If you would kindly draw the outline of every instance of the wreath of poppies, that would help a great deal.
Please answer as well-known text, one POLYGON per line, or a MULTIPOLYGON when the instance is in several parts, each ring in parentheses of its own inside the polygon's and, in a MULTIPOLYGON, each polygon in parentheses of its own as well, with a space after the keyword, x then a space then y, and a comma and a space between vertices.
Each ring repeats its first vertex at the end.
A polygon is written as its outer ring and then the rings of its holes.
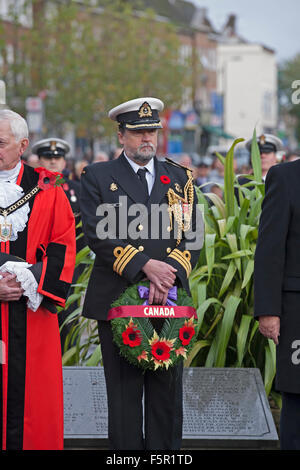
MULTIPOLYGON (((195 321, 194 317, 188 318, 164 318, 163 325, 158 335, 149 318, 134 316, 134 306, 145 304, 145 299, 140 297, 138 289, 141 286, 149 287, 149 282, 141 282, 126 289, 124 293, 111 305, 111 307, 132 306, 132 316, 113 318, 111 321, 114 341, 119 348, 121 355, 134 365, 146 370, 167 369, 182 360, 186 359, 196 340, 195 329, 195 321)), ((193 307, 193 303, 191 298, 184 289, 180 288, 177 291, 176 306, 184 306, 193 307)))

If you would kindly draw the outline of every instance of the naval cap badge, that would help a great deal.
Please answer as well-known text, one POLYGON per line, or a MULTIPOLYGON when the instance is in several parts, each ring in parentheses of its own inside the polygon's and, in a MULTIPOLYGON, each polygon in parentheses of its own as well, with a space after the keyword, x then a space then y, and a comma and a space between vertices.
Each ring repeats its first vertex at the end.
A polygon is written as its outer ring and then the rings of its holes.
POLYGON ((139 111, 138 113, 140 118, 149 117, 153 116, 152 115, 152 111, 150 105, 146 102, 144 102, 139 109, 139 111))

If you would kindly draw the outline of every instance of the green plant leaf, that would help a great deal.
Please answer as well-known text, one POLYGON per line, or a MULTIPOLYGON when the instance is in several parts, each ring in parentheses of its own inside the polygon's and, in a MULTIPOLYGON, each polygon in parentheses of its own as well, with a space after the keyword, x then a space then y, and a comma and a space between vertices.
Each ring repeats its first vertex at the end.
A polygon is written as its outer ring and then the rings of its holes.
POLYGON ((211 234, 206 234, 205 237, 205 248, 207 264, 208 274, 208 281, 210 277, 213 269, 215 256, 215 251, 214 246, 216 235, 215 233, 211 234))
POLYGON ((265 354, 266 358, 265 363, 264 384, 267 397, 269 396, 274 378, 276 373, 276 347, 274 342, 270 339, 268 339, 268 343, 265 348, 265 354))
POLYGON ((219 333, 219 337, 215 361, 215 367, 224 367, 226 359, 226 350, 230 336, 232 332, 232 327, 234 319, 238 306, 241 301, 241 299, 234 296, 230 296, 227 303, 223 316, 222 321, 218 327, 219 333))
POLYGON ((237 335, 237 367, 242 367, 244 355, 245 355, 247 340, 248 335, 251 322, 254 319, 249 315, 243 315, 240 324, 237 335))
POLYGON ((251 145, 251 162, 253 170, 254 177, 257 182, 261 182, 262 180, 261 160, 260 153, 257 141, 256 134, 256 129, 254 129, 253 134, 251 145))
POLYGON ((200 329, 203 321, 204 315, 208 308, 213 304, 217 304, 221 306, 222 304, 218 299, 214 298, 209 298, 199 305, 196 311, 197 313, 196 333, 198 335, 200 329))
POLYGON ((225 201, 226 213, 227 217, 235 215, 235 207, 234 184, 235 178, 233 166, 234 154, 234 150, 236 145, 245 139, 236 139, 233 143, 225 158, 224 175, 224 197, 225 201))
POLYGON ((190 367, 191 364, 193 360, 202 348, 210 346, 210 342, 206 340, 201 340, 196 342, 186 360, 184 363, 184 367, 190 367))
POLYGON ((253 254, 251 250, 239 250, 231 254, 223 256, 221 260, 234 259, 240 258, 246 256, 251 256, 253 254))
POLYGON ((254 271, 254 260, 252 259, 251 258, 248 262, 245 272, 242 287, 243 290, 247 285, 251 279, 254 271))
POLYGON ((230 263, 227 271, 222 284, 220 290, 218 297, 221 298, 228 288, 234 276, 237 269, 237 268, 234 262, 232 260, 230 263))
POLYGON ((86 362, 86 366, 94 367, 98 366, 102 358, 101 349, 100 345, 97 345, 91 356, 86 362))

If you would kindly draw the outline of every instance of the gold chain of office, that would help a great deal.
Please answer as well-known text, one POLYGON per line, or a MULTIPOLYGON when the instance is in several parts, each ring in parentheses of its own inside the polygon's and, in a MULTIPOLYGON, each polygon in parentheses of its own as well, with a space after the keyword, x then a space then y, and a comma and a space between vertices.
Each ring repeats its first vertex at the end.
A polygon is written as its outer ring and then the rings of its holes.
POLYGON ((40 189, 41 188, 37 185, 33 188, 16 202, 5 208, 0 208, 0 215, 6 217, 27 203, 40 189))

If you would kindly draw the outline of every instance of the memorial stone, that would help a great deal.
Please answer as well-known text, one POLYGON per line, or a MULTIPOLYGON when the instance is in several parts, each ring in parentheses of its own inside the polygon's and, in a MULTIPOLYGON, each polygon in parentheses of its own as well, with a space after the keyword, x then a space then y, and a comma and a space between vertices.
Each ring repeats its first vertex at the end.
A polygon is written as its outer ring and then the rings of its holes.
MULTIPOLYGON (((183 449, 220 448, 278 448, 278 437, 260 374, 259 369, 207 368, 185 368, 183 378, 183 449)), ((75 448, 108 448, 107 433, 107 404, 104 371, 102 367, 63 367, 64 391, 65 446, 75 448)))

